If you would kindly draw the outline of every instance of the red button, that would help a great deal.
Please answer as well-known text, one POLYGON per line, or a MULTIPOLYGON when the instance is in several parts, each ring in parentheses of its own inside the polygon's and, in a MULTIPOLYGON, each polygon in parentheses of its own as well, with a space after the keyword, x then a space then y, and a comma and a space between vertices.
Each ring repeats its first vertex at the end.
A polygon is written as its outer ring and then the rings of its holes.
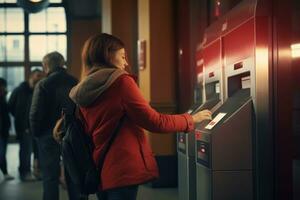
POLYGON ((196 140, 201 140, 201 135, 202 135, 200 131, 195 131, 196 140))

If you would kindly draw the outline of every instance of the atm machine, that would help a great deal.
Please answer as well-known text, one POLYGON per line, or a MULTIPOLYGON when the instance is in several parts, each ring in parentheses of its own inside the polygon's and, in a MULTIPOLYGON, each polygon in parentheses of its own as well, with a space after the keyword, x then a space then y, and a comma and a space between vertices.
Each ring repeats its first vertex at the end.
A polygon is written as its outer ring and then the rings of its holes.
POLYGON ((253 153, 253 104, 251 96, 251 90, 255 86, 251 85, 254 76, 251 72, 253 67, 252 58, 226 67, 225 74, 225 79, 227 82, 228 99, 224 102, 222 106, 213 113, 213 120, 209 122, 202 122, 196 129, 196 138, 195 142, 196 148, 196 153, 197 195, 197 200, 249 200, 253 199, 253 153))
POLYGON ((195 129, 195 141, 197 188, 197 200, 253 200, 255 197, 255 152, 256 122, 255 109, 257 88, 255 87, 257 79, 255 49, 255 39, 254 35, 255 25, 254 10, 254 4, 249 1, 250 7, 246 5, 239 10, 236 10, 236 15, 229 14, 228 18, 224 17, 224 21, 220 21, 222 31, 218 37, 222 42, 222 55, 224 74, 224 103, 212 113, 213 120, 203 122, 197 125, 195 129), (250 17, 246 16, 249 12, 250 17))
MULTIPOLYGON (((194 135, 191 133, 178 132, 177 135, 177 144, 178 166, 178 186, 179 200, 196 200, 196 171, 194 143, 194 135)), ((189 109, 188 113, 192 114, 196 110, 200 109, 203 102, 203 58, 201 52, 196 52, 196 61, 197 81, 197 85, 195 86, 194 97, 194 105, 189 109)))
MULTIPOLYGON (((215 59, 211 54, 220 52, 220 42, 219 40, 206 47, 206 52, 203 56, 207 62, 203 62, 203 60, 198 60, 197 65, 201 64, 205 66, 201 74, 200 72, 197 77, 200 91, 199 93, 203 95, 202 99, 205 101, 201 105, 200 102, 196 103, 189 111, 190 114, 192 114, 205 109, 210 109, 208 110, 216 109, 222 102, 222 72, 221 63, 220 59, 215 59)), ((195 150, 195 133, 183 133, 181 132, 177 134, 178 169, 178 180, 179 200, 196 200, 196 173, 195 150)))

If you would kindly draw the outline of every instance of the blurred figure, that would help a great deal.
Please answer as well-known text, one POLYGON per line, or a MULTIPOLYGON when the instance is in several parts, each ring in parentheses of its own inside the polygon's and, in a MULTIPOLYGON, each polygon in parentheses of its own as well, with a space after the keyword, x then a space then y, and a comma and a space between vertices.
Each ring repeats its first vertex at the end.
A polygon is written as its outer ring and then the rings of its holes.
POLYGON ((37 179, 32 175, 31 170, 31 154, 33 150, 33 136, 30 131, 29 124, 29 114, 32 98, 33 90, 38 81, 40 81, 43 77, 43 72, 37 69, 32 71, 30 75, 29 80, 21 83, 12 93, 8 102, 10 112, 14 117, 14 122, 17 138, 19 142, 20 147, 19 156, 19 164, 20 162, 19 169, 20 179, 23 181, 33 181, 37 179))
MULTIPOLYGON (((73 109, 75 106, 68 96, 70 89, 78 82, 75 78, 68 74, 66 70, 63 68, 65 61, 62 55, 57 52, 52 52, 46 55, 45 55, 42 62, 44 71, 47 75, 47 77, 38 83, 34 90, 29 117, 31 130, 34 136, 38 138, 38 141, 42 173, 43 187, 43 200, 59 200, 59 188, 60 166, 60 146, 54 139, 52 136, 52 131, 57 121, 61 115, 62 108, 66 108, 73 109)), ((76 199, 75 191, 71 188, 71 185, 67 182, 69 197, 71 200, 76 199)))
POLYGON ((15 178, 8 174, 7 169, 7 164, 6 155, 8 139, 9 133, 10 123, 8 107, 6 100, 6 96, 7 92, 6 90, 7 84, 6 80, 2 78, 0 78, 0 168, 4 176, 5 180, 11 180, 15 178))

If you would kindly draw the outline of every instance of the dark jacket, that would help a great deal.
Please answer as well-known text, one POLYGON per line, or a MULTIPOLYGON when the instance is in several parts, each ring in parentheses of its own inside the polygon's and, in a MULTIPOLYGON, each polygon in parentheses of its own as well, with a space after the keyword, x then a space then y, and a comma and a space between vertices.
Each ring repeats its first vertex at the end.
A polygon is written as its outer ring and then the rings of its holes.
POLYGON ((52 133, 52 129, 54 128, 56 121, 60 118, 61 114, 62 108, 72 109, 74 106, 74 104, 68 96, 70 89, 78 82, 75 78, 68 74, 64 68, 59 67, 48 75, 45 79, 41 80, 37 85, 34 90, 30 112, 29 118, 30 122, 30 127, 32 132, 34 136, 38 137, 43 135, 52 133))
POLYGON ((14 116, 14 120, 15 128, 17 133, 21 133, 24 132, 29 129, 29 114, 31 103, 33 91, 32 87, 31 89, 28 82, 24 81, 13 91, 8 102, 10 113, 14 116))
POLYGON ((9 134, 10 122, 8 107, 5 97, 0 97, 0 137, 7 138, 9 134))
POLYGON ((137 85, 132 77, 124 71, 119 69, 100 69, 92 70, 89 76, 82 81, 75 87, 71 90, 70 95, 73 101, 80 105, 80 109, 85 123, 85 131, 92 136, 93 142, 95 145, 93 156, 95 163, 99 163, 99 158, 112 132, 122 116, 125 114, 125 119, 120 130, 106 155, 101 175, 102 187, 104 190, 143 183, 158 177, 158 169, 146 135, 143 129, 144 128, 153 132, 163 132, 190 131, 195 127, 192 118, 189 114, 173 115, 161 114, 152 109, 149 104, 143 97, 137 85))

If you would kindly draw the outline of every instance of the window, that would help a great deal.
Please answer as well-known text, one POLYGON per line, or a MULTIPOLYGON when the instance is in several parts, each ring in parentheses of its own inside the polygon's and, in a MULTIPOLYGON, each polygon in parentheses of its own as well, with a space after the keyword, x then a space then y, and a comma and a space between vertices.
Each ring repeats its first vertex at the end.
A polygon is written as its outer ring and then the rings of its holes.
POLYGON ((67 61, 67 28, 65 8, 61 0, 49 0, 50 3, 47 9, 45 9, 40 12, 32 14, 26 13, 22 8, 18 7, 16 0, 0 0, 0 76, 6 79, 8 83, 8 91, 10 92, 23 81, 25 80, 31 71, 37 68, 42 69, 42 65, 41 61, 44 55, 52 51, 57 51, 61 53, 67 61))

